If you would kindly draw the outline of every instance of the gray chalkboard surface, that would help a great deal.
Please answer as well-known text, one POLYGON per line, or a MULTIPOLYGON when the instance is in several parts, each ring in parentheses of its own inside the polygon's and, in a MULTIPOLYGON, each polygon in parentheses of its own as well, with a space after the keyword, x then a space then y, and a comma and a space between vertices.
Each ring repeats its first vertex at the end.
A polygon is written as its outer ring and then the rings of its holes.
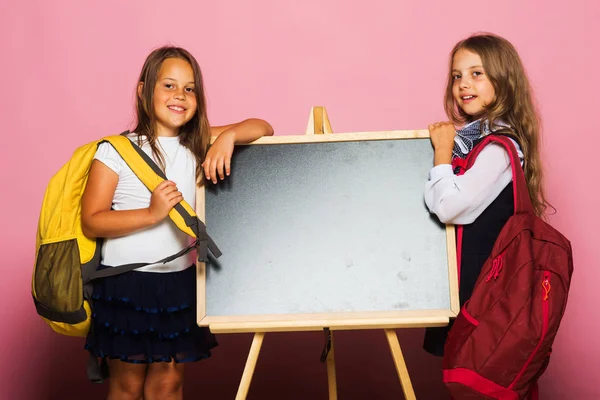
POLYGON ((199 325, 209 325, 221 323, 254 331, 258 328, 280 330, 287 328, 306 329, 333 326, 352 328, 409 324, 416 326, 443 324, 457 313, 456 272, 453 229, 440 224, 428 211, 423 201, 423 187, 432 164, 433 152, 429 140, 404 131, 380 133, 313 135, 263 138, 250 145, 236 147, 232 160, 232 175, 223 182, 204 188, 202 211, 209 232, 224 254, 199 271, 199 325))

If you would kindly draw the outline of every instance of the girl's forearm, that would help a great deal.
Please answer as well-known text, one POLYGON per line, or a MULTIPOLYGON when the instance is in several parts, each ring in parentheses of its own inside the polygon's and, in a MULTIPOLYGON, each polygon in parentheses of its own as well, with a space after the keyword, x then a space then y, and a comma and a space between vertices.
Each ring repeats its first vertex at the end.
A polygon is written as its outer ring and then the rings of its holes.
POLYGON ((263 136, 269 136, 273 135, 273 129, 271 125, 267 122, 263 120, 259 119, 247 119, 235 125, 231 128, 235 133, 235 143, 238 144, 248 143, 253 141, 263 136))
POLYGON ((83 232, 87 237, 94 238, 98 237, 107 238, 111 238, 123 236, 143 229, 151 226, 159 222, 150 212, 148 207, 143 209, 127 210, 115 210, 101 211, 91 215, 85 219, 82 215, 82 226, 83 232))
POLYGON ((451 164, 452 162, 452 149, 435 149, 434 152, 434 166, 437 166, 443 164, 451 164))

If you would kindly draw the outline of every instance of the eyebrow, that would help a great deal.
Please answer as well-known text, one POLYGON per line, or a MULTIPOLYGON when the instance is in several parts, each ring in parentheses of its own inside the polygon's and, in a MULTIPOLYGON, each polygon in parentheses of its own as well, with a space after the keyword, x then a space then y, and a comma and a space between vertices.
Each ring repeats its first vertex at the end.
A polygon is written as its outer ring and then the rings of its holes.
MULTIPOLYGON (((477 68, 483 68, 483 66, 481 65, 474 65, 476 66, 472 66, 466 69, 468 69, 469 70, 477 68)), ((460 70, 456 69, 452 69, 452 72, 460 72, 460 70)))
MULTIPOLYGON (((167 77, 160 79, 163 80, 169 80, 177 82, 177 80, 173 78, 167 77)), ((186 84, 195 84, 195 82, 193 81, 191 81, 186 84)))

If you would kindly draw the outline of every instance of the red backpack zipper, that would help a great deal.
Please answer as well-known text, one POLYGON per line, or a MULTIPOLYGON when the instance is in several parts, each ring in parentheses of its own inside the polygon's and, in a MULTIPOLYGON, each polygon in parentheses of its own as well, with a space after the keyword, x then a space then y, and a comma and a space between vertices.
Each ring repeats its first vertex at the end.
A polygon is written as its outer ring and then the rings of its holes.
POLYGON ((516 384, 532 361, 535 356, 539 350, 544 340, 548 330, 549 318, 549 298, 551 289, 550 278, 550 271, 544 271, 544 276, 541 284, 544 290, 542 294, 542 314, 543 320, 542 331, 540 340, 530 356, 519 373, 511 384, 508 388, 513 389, 516 384))

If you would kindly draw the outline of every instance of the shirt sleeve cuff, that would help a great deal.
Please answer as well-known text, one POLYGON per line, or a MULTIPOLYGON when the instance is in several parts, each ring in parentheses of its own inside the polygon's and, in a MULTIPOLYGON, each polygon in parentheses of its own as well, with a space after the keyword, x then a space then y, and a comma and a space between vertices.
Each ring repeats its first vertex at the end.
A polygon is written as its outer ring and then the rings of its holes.
POLYGON ((441 178, 450 176, 454 175, 451 164, 441 164, 432 168, 429 173, 429 180, 437 180, 441 178))

